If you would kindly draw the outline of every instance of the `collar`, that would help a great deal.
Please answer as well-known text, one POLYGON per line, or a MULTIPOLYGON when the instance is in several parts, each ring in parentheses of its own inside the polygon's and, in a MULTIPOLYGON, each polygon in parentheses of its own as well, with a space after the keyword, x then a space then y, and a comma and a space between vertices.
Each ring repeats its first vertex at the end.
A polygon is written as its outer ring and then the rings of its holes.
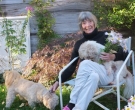
POLYGON ((89 40, 93 39, 97 34, 98 30, 96 27, 93 32, 88 34, 84 32, 83 33, 84 38, 88 39, 89 40))

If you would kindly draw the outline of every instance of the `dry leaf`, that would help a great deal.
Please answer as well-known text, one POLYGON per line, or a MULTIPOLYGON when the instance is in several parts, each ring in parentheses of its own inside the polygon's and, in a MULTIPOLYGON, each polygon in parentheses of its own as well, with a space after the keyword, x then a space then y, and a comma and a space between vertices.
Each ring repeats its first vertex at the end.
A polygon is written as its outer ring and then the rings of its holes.
POLYGON ((79 37, 79 34, 71 34, 71 35, 64 38, 57 39, 56 41, 53 41, 49 44, 45 46, 42 50, 38 50, 33 54, 31 59, 29 60, 27 64, 23 70, 23 75, 24 73, 27 77, 27 79, 38 82, 41 79, 43 79, 41 83, 46 82, 50 82, 51 80, 55 80, 55 79, 58 75, 59 71, 69 62, 71 56, 72 50, 76 41, 82 37, 79 37), (32 73, 37 73, 35 74, 30 74, 32 73))

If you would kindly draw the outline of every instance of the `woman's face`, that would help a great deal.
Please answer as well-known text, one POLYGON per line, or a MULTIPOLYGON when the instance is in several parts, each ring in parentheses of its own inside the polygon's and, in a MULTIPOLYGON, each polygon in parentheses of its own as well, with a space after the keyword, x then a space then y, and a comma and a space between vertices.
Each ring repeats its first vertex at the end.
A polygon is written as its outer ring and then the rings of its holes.
POLYGON ((95 25, 93 21, 91 20, 84 20, 82 23, 82 30, 86 33, 88 34, 93 32, 95 28, 95 25))

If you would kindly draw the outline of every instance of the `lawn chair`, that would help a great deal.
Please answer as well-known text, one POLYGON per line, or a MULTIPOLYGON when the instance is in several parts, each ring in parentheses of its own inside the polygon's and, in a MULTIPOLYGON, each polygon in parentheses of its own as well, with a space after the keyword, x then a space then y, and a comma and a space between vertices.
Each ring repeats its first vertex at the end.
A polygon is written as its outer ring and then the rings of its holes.
MULTIPOLYGON (((120 98, 124 100, 125 101, 127 101, 127 99, 120 95, 120 86, 124 84, 125 83, 124 81, 120 82, 119 79, 120 74, 122 70, 125 65, 130 66, 130 57, 132 60, 132 68, 134 79, 134 95, 135 93, 135 77, 134 62, 134 53, 132 49, 131 51, 131 37, 127 38, 127 45, 129 53, 123 64, 120 69, 116 77, 117 84, 115 85, 100 86, 98 87, 103 89, 101 89, 97 92, 95 94, 92 100, 92 102, 93 102, 105 110, 109 110, 110 109, 106 107, 97 101, 98 98, 100 98, 105 95, 112 93, 116 95, 117 97, 117 106, 118 110, 122 110, 120 108, 120 98), (102 90, 106 89, 105 90, 105 91, 102 90)), ((61 77, 61 75, 65 69, 69 67, 74 61, 78 59, 78 57, 75 58, 64 67, 59 73, 59 81, 60 97, 60 102, 61 110, 62 110, 63 106, 62 90, 61 77)), ((75 81, 75 79, 72 79, 68 81, 63 84, 67 84, 73 87, 74 87, 75 81)))

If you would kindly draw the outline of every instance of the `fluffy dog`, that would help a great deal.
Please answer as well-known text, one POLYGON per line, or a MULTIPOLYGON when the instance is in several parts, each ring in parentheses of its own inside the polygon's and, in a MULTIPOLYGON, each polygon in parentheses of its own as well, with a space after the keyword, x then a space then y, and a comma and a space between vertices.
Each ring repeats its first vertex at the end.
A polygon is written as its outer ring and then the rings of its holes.
POLYGON ((56 105, 58 105, 59 100, 58 96, 54 93, 50 93, 49 90, 46 89, 43 85, 39 83, 35 83, 31 81, 24 79, 23 79, 19 73, 15 71, 6 71, 4 74, 5 84, 7 89, 6 106, 8 108, 10 107, 14 100, 16 95, 18 95, 22 97, 28 101, 29 106, 34 107, 35 105, 35 103, 43 103, 44 105, 45 106, 51 110, 54 110, 56 105))
MULTIPOLYGON (((104 46, 100 44, 95 41, 87 41, 83 43, 82 43, 80 47, 78 53, 79 51, 79 57, 82 59, 88 59, 98 63, 100 61, 100 57, 99 57, 101 53, 101 51, 105 48, 104 46)), ((126 98, 130 98, 131 95, 133 95, 133 77, 131 73, 127 70, 126 66, 125 66, 122 71, 120 77, 119 81, 120 80, 121 81, 125 80, 126 81, 124 90, 123 94, 124 92, 124 97, 126 98)), ((105 67, 107 71, 108 76, 110 74, 114 74, 114 81, 109 84, 116 84, 116 78, 117 74, 121 67, 123 63, 123 61, 112 61, 108 62, 103 62, 103 64, 105 67)))

